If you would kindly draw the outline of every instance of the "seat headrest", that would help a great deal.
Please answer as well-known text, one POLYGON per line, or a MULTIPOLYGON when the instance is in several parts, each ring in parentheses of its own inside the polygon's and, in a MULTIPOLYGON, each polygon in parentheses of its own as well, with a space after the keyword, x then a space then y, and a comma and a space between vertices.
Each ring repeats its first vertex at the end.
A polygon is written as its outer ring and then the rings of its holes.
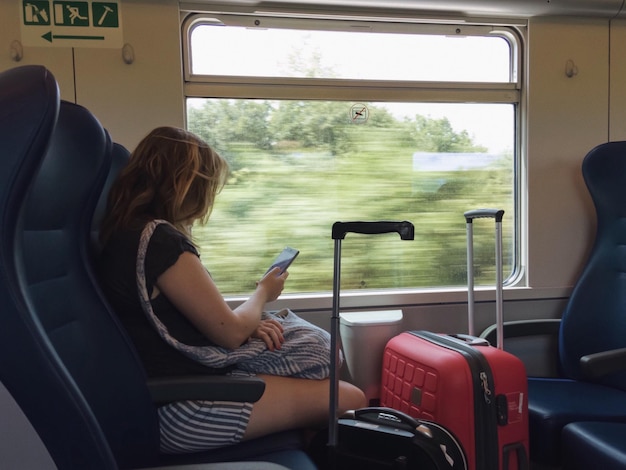
POLYGON ((102 174, 108 174, 112 142, 108 134, 93 115, 83 107, 69 102, 62 101, 58 121, 47 153, 36 180, 36 185, 31 191, 31 205, 26 214, 25 226, 26 230, 58 228, 62 227, 88 204, 88 199, 100 197, 100 187, 94 189, 93 182, 98 179, 100 186, 104 181, 102 174))
MULTIPOLYGON (((48 70, 40 66, 23 66, 0 73, 0 140, 2 147, 0 162, 0 223, 12 228, 18 205, 14 203, 23 199, 31 180, 43 157, 57 119, 60 101, 59 91, 55 78, 48 70), (7 210, 11 214, 4 214, 7 210)), ((6 233, 5 227, 0 224, 0 232, 6 233)))
POLYGON ((595 205, 600 218, 605 216, 614 217, 626 217, 626 192, 624 188, 626 181, 626 141, 617 141, 602 144, 594 148, 588 153, 583 161, 582 168, 583 176, 595 205))

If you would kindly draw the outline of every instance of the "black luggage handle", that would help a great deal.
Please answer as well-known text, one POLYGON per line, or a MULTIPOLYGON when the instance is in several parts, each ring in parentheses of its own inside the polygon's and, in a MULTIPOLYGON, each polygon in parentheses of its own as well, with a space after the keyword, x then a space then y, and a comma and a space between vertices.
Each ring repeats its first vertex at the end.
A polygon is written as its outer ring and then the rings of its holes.
POLYGON ((351 222, 335 222, 332 227, 332 240, 343 239, 348 232, 367 234, 380 234, 394 232, 398 233, 402 240, 414 240, 414 226, 411 222, 405 221, 381 221, 373 222, 353 221, 351 222))
POLYGON ((515 453, 517 462, 517 468, 520 470, 527 470, 530 468, 528 458, 525 447, 521 442, 515 443, 503 446, 503 452, 502 456, 503 466, 503 470, 509 470, 509 457, 511 453, 515 453))
POLYGON ((380 234, 394 232, 398 233, 402 240, 414 240, 414 225, 407 221, 378 221, 372 222, 354 221, 352 222, 335 222, 332 227, 332 238, 334 242, 334 254, 333 299, 330 331, 331 329, 331 354, 330 391, 329 436, 328 445, 331 450, 337 446, 337 423, 336 412, 338 405, 338 381, 339 357, 339 345, 338 338, 339 334, 340 288, 341 258, 341 244, 347 232, 352 232, 364 234, 380 234))
POLYGON ((401 411, 385 407, 368 407, 359 409, 353 411, 355 419, 360 420, 374 424, 381 424, 401 428, 410 431, 414 431, 420 426, 420 422, 416 419, 401 411))
POLYGON ((474 218, 495 218, 495 222, 502 222, 503 216, 505 211, 500 209, 477 209, 475 210, 471 210, 464 213, 466 219, 466 223, 472 223, 474 218))
POLYGON ((488 346, 491 344, 485 338, 477 337, 472 335, 466 334, 451 334, 449 338, 455 339, 461 341, 466 344, 473 346, 488 346))

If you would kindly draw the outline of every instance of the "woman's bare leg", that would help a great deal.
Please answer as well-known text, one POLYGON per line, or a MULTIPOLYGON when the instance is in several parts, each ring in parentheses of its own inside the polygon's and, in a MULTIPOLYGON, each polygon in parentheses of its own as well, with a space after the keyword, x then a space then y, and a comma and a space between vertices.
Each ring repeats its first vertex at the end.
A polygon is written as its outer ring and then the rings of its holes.
MULTIPOLYGON (((259 375, 266 383, 265 392, 259 401, 254 404, 250 420, 243 440, 251 439, 275 432, 291 429, 312 428, 323 427, 329 420, 329 380, 315 380, 263 375, 259 375)), ((367 404, 364 394, 361 390, 349 383, 340 381, 339 385, 338 408, 339 414, 352 409, 362 408, 367 404)))

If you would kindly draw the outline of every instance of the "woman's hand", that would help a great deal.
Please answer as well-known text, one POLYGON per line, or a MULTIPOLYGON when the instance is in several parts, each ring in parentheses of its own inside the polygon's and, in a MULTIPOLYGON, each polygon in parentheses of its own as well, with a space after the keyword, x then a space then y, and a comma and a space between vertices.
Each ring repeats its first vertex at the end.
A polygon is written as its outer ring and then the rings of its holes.
POLYGON ((273 319, 263 319, 259 324, 251 336, 251 337, 260 339, 264 341, 270 351, 274 351, 276 349, 280 349, 282 344, 284 341, 282 325, 277 321, 273 319))
POLYGON ((266 297, 266 302, 271 302, 277 299, 280 295, 284 287, 284 284, 288 276, 287 270, 280 274, 280 267, 275 267, 265 275, 261 280, 256 283, 257 287, 257 290, 264 290, 266 297))
MULTIPOLYGON (((263 340, 270 351, 281 348, 281 346, 284 341, 282 325, 278 321, 271 319, 261 320, 252 334, 250 338, 257 338, 263 340)), ((261 280, 256 282, 257 292, 263 292, 265 299, 265 303, 274 301, 279 297, 283 290, 285 281, 288 276, 287 270, 280 275, 280 267, 275 267, 265 275, 261 280)))

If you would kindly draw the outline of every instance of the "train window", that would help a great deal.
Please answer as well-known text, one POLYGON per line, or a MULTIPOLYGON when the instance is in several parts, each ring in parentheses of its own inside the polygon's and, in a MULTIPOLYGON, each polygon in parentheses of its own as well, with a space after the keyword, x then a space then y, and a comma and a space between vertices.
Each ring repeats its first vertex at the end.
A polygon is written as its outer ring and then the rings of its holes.
POLYGON ((336 79, 410 81, 443 81, 510 82, 510 44, 504 38, 496 36, 465 36, 458 27, 453 35, 393 33, 377 34, 355 31, 315 31, 295 29, 269 29, 258 27, 233 26, 224 28, 223 25, 208 23, 191 31, 191 44, 228 44, 230 47, 192 47, 190 59, 192 74, 236 76, 321 78, 336 79))
MULTIPOLYGON (((410 220, 416 225, 416 241, 402 241, 390 234, 373 237, 350 235, 343 248, 342 289, 407 289, 463 286, 466 280, 465 210, 482 207, 496 207, 506 210, 503 224, 505 273, 511 283, 519 269, 517 140, 521 83, 517 74, 520 48, 512 31, 501 27, 380 23, 225 15, 195 15, 185 23, 185 88, 188 128, 204 138, 229 161, 232 173, 214 208, 208 226, 194 226, 194 235, 205 263, 223 292, 231 295, 251 291, 254 279, 286 244, 299 249, 301 254, 292 266, 286 292, 308 294, 329 291, 332 287, 332 223, 339 220, 410 220)), ((475 224, 477 282, 493 283, 493 224, 475 224)))

